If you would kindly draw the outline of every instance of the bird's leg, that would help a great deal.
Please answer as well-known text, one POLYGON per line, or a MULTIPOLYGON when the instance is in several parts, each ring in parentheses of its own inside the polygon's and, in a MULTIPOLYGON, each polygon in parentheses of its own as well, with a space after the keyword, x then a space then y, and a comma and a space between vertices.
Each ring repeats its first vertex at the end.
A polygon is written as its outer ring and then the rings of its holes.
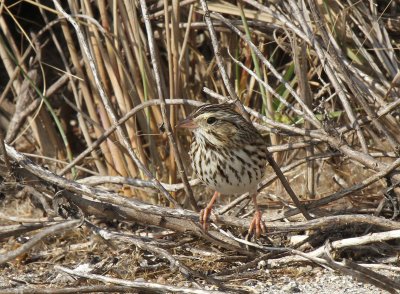
POLYGON ((252 194, 252 198, 254 205, 255 209, 255 213, 251 223, 248 230, 248 234, 251 235, 251 234, 255 229, 255 234, 256 238, 259 238, 261 234, 261 232, 266 233, 266 229, 265 224, 261 221, 262 213, 259 208, 257 203, 256 196, 257 198, 257 193, 253 193, 255 194, 252 194))
POLYGON ((213 205, 218 197, 219 196, 219 192, 215 191, 213 196, 209 203, 207 205, 200 213, 200 222, 202 225, 204 230, 206 231, 208 227, 207 222, 212 209, 213 205))

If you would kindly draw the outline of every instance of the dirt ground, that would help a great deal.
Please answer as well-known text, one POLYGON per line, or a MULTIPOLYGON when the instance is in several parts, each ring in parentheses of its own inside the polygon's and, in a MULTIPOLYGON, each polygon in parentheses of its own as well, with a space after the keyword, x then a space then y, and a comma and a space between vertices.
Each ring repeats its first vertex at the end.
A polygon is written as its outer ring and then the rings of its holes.
MULTIPOLYGON (((136 282, 151 282, 163 285, 170 285, 191 289, 201 288, 205 291, 218 290, 218 286, 202 279, 185 276, 165 258, 144 249, 128 239, 105 239, 90 226, 83 224, 75 229, 41 239, 33 248, 1 266, 0 293, 16 293, 24 289, 61 288, 103 285, 101 281, 93 277, 89 279, 66 273, 60 267, 92 274, 136 282)), ((299 261, 289 255, 271 259, 265 258, 246 268, 242 268, 251 261, 248 257, 232 252, 227 252, 216 246, 189 235, 152 227, 145 227, 131 223, 116 221, 103 221, 89 217, 86 221, 96 228, 119 234, 127 238, 136 238, 169 252, 173 258, 193 271, 218 280, 227 288, 223 291, 256 293, 388 293, 368 283, 362 282, 348 275, 344 275, 305 260, 299 261)), ((18 212, 21 220, 33 219, 50 221, 30 198, 9 198, 10 194, 3 203, 7 204, 8 209, 1 210, 9 215, 18 212)), ((21 247, 29 241, 33 233, 27 233, 2 239, 0 256, 21 247)), ((379 273, 392 279, 399 281, 399 272, 379 269, 379 273)), ((6 220, 2 213, 2 227, 16 225, 15 221, 6 220)))

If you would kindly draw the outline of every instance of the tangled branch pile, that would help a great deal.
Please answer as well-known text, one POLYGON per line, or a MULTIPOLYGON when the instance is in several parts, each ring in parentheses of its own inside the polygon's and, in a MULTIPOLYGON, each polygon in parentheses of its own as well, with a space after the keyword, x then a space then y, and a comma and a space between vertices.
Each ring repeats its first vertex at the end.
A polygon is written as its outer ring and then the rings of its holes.
POLYGON ((292 264, 317 264, 357 278, 394 294, 400 289, 400 283, 370 269, 377 268, 397 271, 400 232, 398 191, 400 158, 399 81, 400 11, 396 1, 311 0, 303 1, 194 1, 43 1, 0 1, 0 113, 1 145, 0 264, 3 273, 0 282, 6 293, 41 292, 58 293, 147 290, 157 292, 180 291, 194 293, 209 293, 211 289, 223 291, 267 291, 272 276, 263 267, 291 276, 292 264), (257 241, 245 237, 252 208, 247 194, 229 200, 210 218, 213 224, 207 233, 198 224, 198 211, 210 194, 192 174, 187 153, 190 140, 188 134, 175 131, 177 121, 205 102, 218 103, 224 101, 234 101, 245 107, 254 123, 270 143, 270 150, 311 220, 304 220, 300 209, 293 204, 271 167, 259 190, 268 234, 257 241), (253 277, 259 282, 256 286, 249 282, 253 277), (86 278, 74 281, 73 276, 86 278), (33 269, 37 275, 28 276, 33 269))

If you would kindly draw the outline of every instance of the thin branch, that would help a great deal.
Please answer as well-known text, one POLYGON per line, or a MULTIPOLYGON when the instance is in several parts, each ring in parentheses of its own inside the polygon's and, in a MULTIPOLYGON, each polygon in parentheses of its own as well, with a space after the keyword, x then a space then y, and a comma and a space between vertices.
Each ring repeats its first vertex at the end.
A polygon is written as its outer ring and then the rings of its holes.
POLYGON ((55 268, 56 270, 67 273, 71 275, 77 276, 89 279, 100 281, 106 283, 121 285, 135 289, 144 291, 152 293, 172 293, 170 292, 201 294, 206 294, 210 293, 215 294, 221 294, 226 292, 202 290, 190 288, 169 286, 155 283, 145 282, 138 282, 127 280, 109 277, 95 274, 86 273, 82 271, 76 270, 72 270, 68 268, 61 266, 56 265, 55 268))

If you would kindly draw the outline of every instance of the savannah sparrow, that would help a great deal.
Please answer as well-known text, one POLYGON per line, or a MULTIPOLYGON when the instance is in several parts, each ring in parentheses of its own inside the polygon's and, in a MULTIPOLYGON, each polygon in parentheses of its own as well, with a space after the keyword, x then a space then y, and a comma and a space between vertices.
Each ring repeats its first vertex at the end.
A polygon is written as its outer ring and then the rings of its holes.
POLYGON ((207 229, 207 221, 213 205, 219 194, 238 194, 249 192, 252 197, 255 208, 255 214, 249 228, 249 234, 255 229, 256 236, 260 235, 261 231, 265 231, 265 227, 261 220, 261 214, 256 201, 257 187, 264 175, 267 159, 267 147, 266 143, 256 128, 234 109, 234 104, 207 104, 200 107, 179 123, 178 127, 190 129, 194 133, 189 154, 192 160, 192 167, 197 176, 208 186, 216 191, 213 197, 207 206, 200 214, 200 221, 205 229, 207 229))

